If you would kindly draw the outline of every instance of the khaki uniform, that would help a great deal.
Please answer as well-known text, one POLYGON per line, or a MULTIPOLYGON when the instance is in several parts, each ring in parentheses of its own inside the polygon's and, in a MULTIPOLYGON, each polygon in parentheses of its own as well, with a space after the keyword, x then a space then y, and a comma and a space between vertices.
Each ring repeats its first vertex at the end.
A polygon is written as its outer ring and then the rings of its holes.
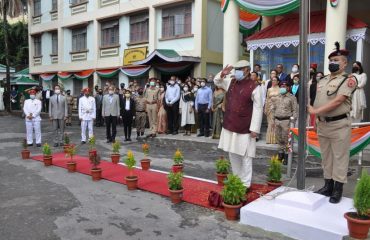
POLYGON ((348 97, 342 104, 333 110, 317 117, 316 121, 317 131, 322 157, 322 165, 325 179, 332 179, 337 182, 346 183, 347 181, 347 175, 350 152, 351 134, 351 122, 349 115, 351 108, 351 100, 353 91, 356 89, 357 84, 357 80, 353 78, 349 78, 345 73, 332 79, 330 79, 331 74, 320 80, 317 85, 317 89, 316 98, 314 103, 314 107, 317 108, 326 104, 337 96, 342 95, 348 97), (343 115, 347 115, 347 117, 333 121, 329 121, 328 117, 337 117, 343 115))
POLYGON ((289 131, 290 127, 291 117, 297 118, 297 104, 296 97, 290 93, 285 93, 287 94, 277 96, 275 101, 273 102, 271 111, 272 115, 275 125, 275 133, 277 142, 281 151, 285 152, 287 147, 289 131))
POLYGON ((146 107, 146 111, 148 115, 149 121, 149 126, 151 135, 152 134, 156 134, 157 126, 158 107, 159 93, 159 89, 157 88, 151 89, 153 88, 149 88, 145 91, 146 107))
POLYGON ((66 123, 71 123, 72 115, 72 110, 74 102, 73 101, 73 96, 69 95, 66 95, 67 104, 68 106, 67 105, 68 109, 68 116, 67 114, 66 118, 67 116, 66 123))
POLYGON ((139 96, 135 98, 135 104, 136 114, 135 123, 137 131, 138 132, 144 133, 145 129, 146 119, 146 100, 143 96, 139 96))

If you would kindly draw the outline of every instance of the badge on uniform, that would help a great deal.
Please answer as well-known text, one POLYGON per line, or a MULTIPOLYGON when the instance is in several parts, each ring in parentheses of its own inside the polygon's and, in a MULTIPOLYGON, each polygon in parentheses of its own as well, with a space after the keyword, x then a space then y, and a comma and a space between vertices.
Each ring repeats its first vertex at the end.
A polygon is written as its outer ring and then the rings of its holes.
POLYGON ((348 84, 347 82, 349 88, 354 88, 356 85, 356 80, 352 77, 351 76, 348 80, 348 84))

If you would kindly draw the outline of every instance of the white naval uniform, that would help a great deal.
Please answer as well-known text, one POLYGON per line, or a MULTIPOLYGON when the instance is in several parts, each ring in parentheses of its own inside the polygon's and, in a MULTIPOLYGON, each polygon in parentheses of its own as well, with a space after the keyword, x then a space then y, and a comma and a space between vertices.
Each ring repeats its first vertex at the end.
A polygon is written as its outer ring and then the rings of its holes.
MULTIPOLYGON (((250 187, 251 183, 252 175, 252 160, 255 156, 256 150, 256 139, 250 137, 250 134, 241 134, 229 131, 229 130, 222 128, 218 149, 219 148, 229 153, 229 156, 232 167, 233 174, 234 174, 240 177, 245 186, 250 187)), ((263 113, 263 92, 261 86, 257 86, 252 93, 253 110, 250 127, 250 132, 260 133, 260 129, 262 121, 263 113)), ((231 82, 233 73, 230 74, 222 79, 221 76, 221 72, 216 75, 214 81, 215 85, 222 88, 227 91, 231 82)))
POLYGON ((86 96, 82 96, 79 100, 79 117, 81 120, 81 141, 87 142, 86 141, 86 128, 88 128, 88 134, 89 138, 93 136, 93 122, 96 117, 96 111, 95 98, 94 98, 90 96, 87 98, 86 96))
POLYGON ((41 144, 41 119, 40 115, 42 106, 41 101, 37 99, 26 99, 24 103, 23 111, 26 117, 25 118, 27 137, 27 144, 33 144, 33 131, 35 132, 36 144, 41 144), (32 113, 32 119, 28 119, 27 117, 32 113))

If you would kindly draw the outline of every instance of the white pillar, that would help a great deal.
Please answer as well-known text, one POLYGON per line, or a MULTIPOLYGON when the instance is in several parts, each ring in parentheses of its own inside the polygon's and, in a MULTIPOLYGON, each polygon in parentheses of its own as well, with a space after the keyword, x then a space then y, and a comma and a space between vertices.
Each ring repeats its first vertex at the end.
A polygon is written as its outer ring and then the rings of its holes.
POLYGON ((345 48, 347 28, 348 3, 348 0, 341 0, 336 7, 332 7, 329 0, 327 0, 326 21, 326 28, 325 53, 324 70, 325 74, 329 74, 328 67, 329 61, 327 57, 333 50, 335 47, 334 43, 337 41, 340 43, 341 48, 345 48))
POLYGON ((252 66, 252 70, 254 65, 255 64, 254 61, 254 50, 251 49, 250 52, 250 57, 249 61, 251 66, 252 66))
POLYGON ((155 50, 156 49, 157 33, 157 27, 156 10, 153 6, 149 7, 149 30, 150 28, 149 35, 149 39, 148 50, 149 54, 155 50))
POLYGON ((360 38, 357 42, 356 47, 356 61, 358 61, 362 63, 363 61, 363 50, 364 46, 363 45, 364 43, 364 39, 360 38))
POLYGON ((239 8, 235 1, 236 0, 230 0, 227 10, 224 14, 223 37, 223 66, 226 66, 228 64, 235 64, 239 59, 239 48, 240 44, 239 33, 239 8))

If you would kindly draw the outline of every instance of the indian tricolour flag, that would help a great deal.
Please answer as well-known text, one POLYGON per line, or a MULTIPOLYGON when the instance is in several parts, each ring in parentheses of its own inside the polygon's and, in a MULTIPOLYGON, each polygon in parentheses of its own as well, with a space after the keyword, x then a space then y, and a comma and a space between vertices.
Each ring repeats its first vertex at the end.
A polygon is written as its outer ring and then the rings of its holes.
POLYGON ((330 0, 330 3, 332 7, 336 7, 338 5, 339 1, 340 0, 330 0))

